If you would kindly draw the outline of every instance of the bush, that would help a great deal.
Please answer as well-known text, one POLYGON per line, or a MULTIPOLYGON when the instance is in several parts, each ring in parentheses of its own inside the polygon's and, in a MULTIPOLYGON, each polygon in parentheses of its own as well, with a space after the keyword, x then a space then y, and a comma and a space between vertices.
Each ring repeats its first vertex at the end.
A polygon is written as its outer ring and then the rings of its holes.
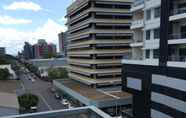
POLYGON ((36 95, 30 94, 25 94, 23 95, 18 97, 18 100, 21 108, 24 108, 26 110, 30 110, 31 107, 36 106, 38 105, 39 99, 36 95))
POLYGON ((8 69, 0 69, 0 80, 5 80, 9 79, 10 74, 8 69))
POLYGON ((64 79, 68 78, 68 73, 66 69, 64 68, 60 68, 58 69, 50 69, 48 72, 48 77, 50 80, 57 79, 64 79))
POLYGON ((3 56, 0 56, 0 65, 4 65, 9 64, 11 63, 7 60, 9 59, 5 59, 7 58, 3 56))

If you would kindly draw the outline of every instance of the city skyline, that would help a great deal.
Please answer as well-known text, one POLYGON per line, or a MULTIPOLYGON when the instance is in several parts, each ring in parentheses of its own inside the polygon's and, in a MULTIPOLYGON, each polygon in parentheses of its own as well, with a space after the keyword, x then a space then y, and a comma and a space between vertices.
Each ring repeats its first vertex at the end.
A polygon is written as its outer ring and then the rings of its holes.
POLYGON ((56 2, 47 0, 48 1, 38 0, 25 0, 27 1, 19 0, 21 1, 13 0, 2 0, 0 4, 0 11, 1 9, 0 16, 0 46, 2 47, 6 47, 8 55, 9 54, 16 55, 18 51, 21 51, 25 41, 26 41, 32 44, 36 43, 38 39, 46 39, 47 42, 52 43, 58 45, 58 34, 62 31, 66 31, 66 27, 65 24, 66 20, 64 17, 66 13, 66 7, 72 3, 72 0, 60 1, 58 0, 54 1, 56 2))

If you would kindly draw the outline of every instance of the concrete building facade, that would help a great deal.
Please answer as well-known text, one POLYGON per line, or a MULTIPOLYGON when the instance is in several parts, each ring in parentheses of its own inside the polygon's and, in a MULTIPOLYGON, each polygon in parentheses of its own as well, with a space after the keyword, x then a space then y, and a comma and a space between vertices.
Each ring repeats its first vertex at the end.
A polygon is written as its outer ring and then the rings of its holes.
POLYGON ((39 39, 37 44, 33 45, 34 54, 34 58, 36 59, 49 58, 51 55, 51 57, 55 55, 56 55, 57 49, 56 50, 56 45, 52 44, 53 43, 48 44, 44 39, 39 39))
POLYGON ((186 118, 186 84, 185 75, 186 71, 185 50, 186 43, 185 39, 184 32, 186 13, 185 9, 186 7, 186 0, 136 0, 131 10, 134 15, 134 22, 131 27, 134 31, 134 43, 130 45, 133 47, 133 55, 132 59, 122 59, 123 67, 122 81, 123 87, 123 91, 133 94, 133 116, 136 118, 186 118))
POLYGON ((23 54, 24 58, 27 59, 33 59, 34 58, 34 54, 33 50, 34 52, 32 45, 27 42, 25 42, 24 46, 23 49, 24 47, 23 54))
POLYGON ((66 56, 67 56, 67 33, 66 32, 62 32, 58 34, 59 40, 59 51, 61 55, 66 56))
POLYGON ((7 54, 6 53, 5 48, 4 47, 0 47, 0 56, 3 55, 7 54))
POLYGON ((68 37, 68 64, 69 76, 70 78, 81 82, 88 85, 97 86, 121 84, 121 60, 124 54, 128 55, 130 51, 129 44, 131 43, 132 33, 130 30, 131 15, 130 11, 131 5, 133 0, 76 0, 67 10, 67 15, 68 37))

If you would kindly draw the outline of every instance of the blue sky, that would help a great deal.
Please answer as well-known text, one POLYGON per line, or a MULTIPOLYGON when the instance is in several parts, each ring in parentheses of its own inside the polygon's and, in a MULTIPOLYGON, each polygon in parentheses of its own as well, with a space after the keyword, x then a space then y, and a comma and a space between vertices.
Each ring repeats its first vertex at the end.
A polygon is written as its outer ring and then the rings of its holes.
POLYGON ((64 25, 66 21, 65 21, 64 17, 66 14, 66 9, 72 2, 72 0, 1 0, 0 3, 0 46, 4 46, 9 54, 15 54, 18 52, 17 51, 21 50, 24 43, 26 41, 30 42, 32 44, 36 43, 38 39, 43 38, 47 40, 49 42, 57 44, 58 43, 58 39, 57 34, 61 31, 65 31, 66 29, 65 25, 64 25))

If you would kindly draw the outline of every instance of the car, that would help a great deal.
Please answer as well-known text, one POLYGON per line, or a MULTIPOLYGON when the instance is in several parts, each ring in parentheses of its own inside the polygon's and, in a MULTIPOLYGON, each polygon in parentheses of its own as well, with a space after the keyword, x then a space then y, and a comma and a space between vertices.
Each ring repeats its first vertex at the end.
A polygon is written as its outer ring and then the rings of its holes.
POLYGON ((51 90, 52 93, 55 93, 56 91, 56 89, 52 87, 51 90))
POLYGON ((31 79, 31 80, 34 84, 35 80, 35 79, 31 79))
POLYGON ((69 105, 69 103, 67 99, 63 99, 62 102, 63 105, 69 105))
POLYGON ((55 93, 55 98, 57 99, 61 99, 61 96, 57 93, 55 93))
POLYGON ((37 106, 33 106, 29 109, 33 112, 37 112, 37 108, 38 110, 37 106))

